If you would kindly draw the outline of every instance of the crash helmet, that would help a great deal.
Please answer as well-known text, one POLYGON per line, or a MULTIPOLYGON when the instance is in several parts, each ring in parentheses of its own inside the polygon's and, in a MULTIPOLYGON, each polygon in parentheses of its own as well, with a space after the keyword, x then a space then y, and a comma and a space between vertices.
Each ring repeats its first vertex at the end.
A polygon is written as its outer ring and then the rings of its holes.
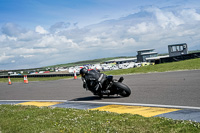
POLYGON ((82 68, 80 71, 80 75, 82 76, 86 76, 84 75, 89 71, 85 68, 82 68))

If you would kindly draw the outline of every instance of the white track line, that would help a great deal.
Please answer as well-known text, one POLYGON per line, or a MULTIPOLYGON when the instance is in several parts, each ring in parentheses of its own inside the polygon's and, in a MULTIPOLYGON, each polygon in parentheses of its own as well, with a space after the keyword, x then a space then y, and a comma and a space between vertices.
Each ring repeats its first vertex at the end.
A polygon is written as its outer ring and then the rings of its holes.
POLYGON ((158 107, 171 108, 186 109, 199 109, 200 111, 200 107, 187 106, 183 106, 169 105, 165 105, 153 104, 149 104, 135 103, 126 103, 112 102, 103 102, 89 101, 67 101, 70 102, 85 103, 89 103, 104 104, 109 104, 122 105, 137 106, 141 106, 154 107, 158 107))
POLYGON ((67 100, 0 100, 0 102, 34 102, 32 101, 41 102, 67 102, 67 100))
POLYGON ((88 101, 76 101, 60 100, 0 100, 0 102, 29 102, 33 101, 40 102, 64 102, 79 103, 86 103, 101 104, 110 104, 121 105, 136 106, 141 106, 152 107, 156 107, 171 108, 186 109, 196 109, 200 110, 200 107, 186 106, 170 105, 165 105, 155 104, 151 104, 135 103, 128 103, 112 102, 104 102, 88 101))

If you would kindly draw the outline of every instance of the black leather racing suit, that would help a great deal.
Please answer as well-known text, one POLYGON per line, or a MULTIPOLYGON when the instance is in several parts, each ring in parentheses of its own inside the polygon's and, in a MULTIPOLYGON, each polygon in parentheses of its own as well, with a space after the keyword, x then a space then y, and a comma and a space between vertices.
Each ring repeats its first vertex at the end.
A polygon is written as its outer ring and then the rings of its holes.
POLYGON ((91 91, 95 94, 97 94, 101 91, 104 80, 105 82, 106 76, 106 75, 102 73, 100 73, 95 70, 91 70, 87 72, 83 78, 82 76, 83 83, 83 87, 90 90, 91 91))

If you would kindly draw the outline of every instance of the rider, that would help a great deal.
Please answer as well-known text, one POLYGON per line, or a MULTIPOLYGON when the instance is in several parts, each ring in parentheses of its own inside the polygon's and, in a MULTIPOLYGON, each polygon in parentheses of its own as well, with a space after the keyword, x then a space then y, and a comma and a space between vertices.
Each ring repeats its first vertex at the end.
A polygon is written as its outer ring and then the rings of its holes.
POLYGON ((95 94, 99 94, 102 88, 103 82, 105 81, 106 77, 106 75, 95 70, 90 70, 89 72, 86 68, 82 68, 80 71, 80 74, 82 78, 83 82, 83 87, 90 90, 95 94))

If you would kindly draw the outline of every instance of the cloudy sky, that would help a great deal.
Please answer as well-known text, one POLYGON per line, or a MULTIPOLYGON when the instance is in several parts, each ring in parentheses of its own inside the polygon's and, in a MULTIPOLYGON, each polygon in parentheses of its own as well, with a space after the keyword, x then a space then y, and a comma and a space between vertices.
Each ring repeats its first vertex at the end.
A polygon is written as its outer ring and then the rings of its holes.
POLYGON ((60 64, 78 61, 108 57, 125 56, 135 56, 137 50, 150 48, 154 48, 157 53, 168 53, 167 48, 168 44, 187 43, 190 50, 200 50, 200 1, 196 0, 110 0, 16 0, 0 0, 0 70, 31 68, 60 64))

